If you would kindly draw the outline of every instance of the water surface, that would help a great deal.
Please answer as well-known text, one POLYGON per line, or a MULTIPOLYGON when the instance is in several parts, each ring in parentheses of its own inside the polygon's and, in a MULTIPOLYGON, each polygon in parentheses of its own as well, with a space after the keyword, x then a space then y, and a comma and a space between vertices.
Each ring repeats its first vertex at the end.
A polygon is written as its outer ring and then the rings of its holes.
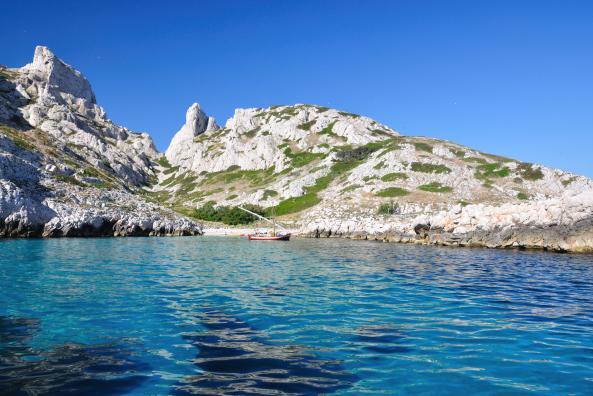
POLYGON ((287 243, 251 242, 239 238, 189 237, 183 238, 0 240, 0 394, 70 393, 75 394, 363 394, 461 394, 593 394, 593 256, 493 250, 443 248, 341 240, 295 240, 287 243))

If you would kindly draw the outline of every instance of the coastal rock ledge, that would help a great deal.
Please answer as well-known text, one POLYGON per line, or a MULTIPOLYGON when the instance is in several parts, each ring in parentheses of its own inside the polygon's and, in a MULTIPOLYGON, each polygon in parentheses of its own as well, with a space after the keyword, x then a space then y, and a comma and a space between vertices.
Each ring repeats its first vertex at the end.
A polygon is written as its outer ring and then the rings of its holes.
POLYGON ((560 252, 593 253, 593 191, 577 194, 566 194, 560 197, 522 204, 504 204, 499 206, 475 205, 464 206, 458 205, 450 209, 433 213, 405 215, 381 216, 358 215, 339 221, 339 213, 331 213, 332 218, 321 218, 321 213, 317 213, 317 219, 301 225, 301 235, 308 237, 336 237, 431 245, 498 248, 537 249, 560 252))

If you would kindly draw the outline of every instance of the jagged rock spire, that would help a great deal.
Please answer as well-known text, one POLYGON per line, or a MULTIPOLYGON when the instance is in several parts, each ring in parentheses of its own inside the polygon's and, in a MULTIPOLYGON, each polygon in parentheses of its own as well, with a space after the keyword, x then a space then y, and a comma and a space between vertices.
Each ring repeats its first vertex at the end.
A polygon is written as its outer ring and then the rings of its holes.
POLYGON ((179 131, 175 135, 165 153, 167 158, 171 158, 176 156, 183 155, 188 148, 188 144, 197 136, 207 131, 214 130, 219 128, 215 121, 215 119, 207 116, 198 103, 193 103, 188 109, 186 113, 186 119, 185 123, 179 131))
POLYGON ((214 118, 207 116, 203 111, 199 103, 193 103, 188 109, 186 113, 186 121, 185 126, 187 130, 191 132, 192 136, 196 136, 210 129, 217 129, 214 118))
POLYGON ((35 79, 47 83, 45 89, 47 93, 55 95, 62 93, 69 94, 77 98, 83 99, 95 105, 96 99, 89 82, 81 73, 65 63, 61 60, 50 50, 44 46, 37 46, 34 55, 33 62, 25 66, 25 70, 29 72, 35 79))

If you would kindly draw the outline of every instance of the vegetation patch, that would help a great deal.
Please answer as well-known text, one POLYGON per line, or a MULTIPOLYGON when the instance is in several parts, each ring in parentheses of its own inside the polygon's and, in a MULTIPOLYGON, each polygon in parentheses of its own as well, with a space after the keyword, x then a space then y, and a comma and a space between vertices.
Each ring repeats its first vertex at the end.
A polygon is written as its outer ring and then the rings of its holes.
POLYGON ((422 142, 413 143, 414 146, 417 151, 424 151, 430 153, 434 152, 433 151, 433 147, 430 145, 426 143, 422 142))
POLYGON ((411 166, 411 170, 417 172, 427 173, 440 174, 447 174, 451 172, 451 169, 444 165, 439 164, 435 164, 416 162, 412 162, 411 166))
MULTIPOLYGON (((210 201, 199 208, 195 209, 192 213, 188 213, 190 216, 201 220, 217 222, 221 222, 228 225, 248 224, 258 220, 256 216, 250 214, 242 210, 235 206, 233 207, 225 206, 215 207, 214 202, 210 201)), ((255 205, 244 205, 244 208, 261 215, 265 215, 264 209, 255 205)))
POLYGON ((371 132, 374 136, 380 136, 393 137, 394 135, 394 134, 385 130, 381 129, 372 129, 371 132))
POLYGON ((466 153, 464 150, 458 149, 451 147, 449 147, 449 150, 457 157, 461 159, 465 159, 466 153))
POLYGON ((535 168, 533 164, 529 163, 520 163, 517 170, 523 179, 534 181, 538 180, 543 179, 544 175, 542 171, 539 167, 535 168))
POLYGON ((74 177, 69 175, 61 174, 58 173, 53 175, 53 177, 55 180, 78 186, 82 187, 86 187, 86 184, 80 181, 74 177))
POLYGON ((391 137, 390 139, 384 140, 380 142, 383 146, 382 147, 383 150, 380 152, 378 156, 380 157, 392 151, 401 149, 401 147, 399 143, 401 142, 401 138, 397 137, 391 137))
POLYGON ((437 182, 433 182, 431 183, 419 186, 418 189, 422 191, 428 192, 439 193, 445 193, 452 192, 453 188, 449 186, 442 185, 441 183, 437 182))
POLYGON ((377 196, 382 197, 397 197, 404 196, 409 194, 409 191, 405 189, 397 187, 391 187, 389 188, 383 189, 376 193, 377 196))
POLYGON ((312 207, 316 205, 321 201, 314 192, 310 192, 298 197, 290 198, 281 201, 279 204, 272 208, 269 208, 268 211, 273 210, 274 213, 279 216, 299 212, 308 208, 312 207))
POLYGON ((499 163, 485 163, 487 164, 482 164, 476 167, 475 177, 480 180, 486 180, 487 178, 494 177, 500 178, 507 177, 510 173, 510 168, 506 167, 499 163))
POLYGON ((529 198, 530 197, 526 194, 522 192, 519 192, 516 197, 519 200, 528 200, 529 198))
POLYGON ((4 134, 18 147, 25 150, 30 151, 35 151, 35 146, 23 138, 23 133, 11 128, 4 125, 0 125, 0 132, 4 134))
POLYGON ((178 166, 173 166, 175 167, 170 167, 165 169, 163 172, 163 174, 168 175, 174 173, 178 171, 180 167, 178 166))
POLYGON ((373 169, 382 169, 384 167, 385 163, 386 162, 382 161, 377 164, 373 166, 373 169))
POLYGON ((158 159, 157 163, 161 166, 165 168, 170 168, 171 166, 171 165, 165 155, 162 156, 162 157, 158 159))
POLYGON ((339 112, 337 113, 343 116, 346 116, 354 118, 359 118, 360 116, 360 115, 352 113, 346 112, 339 112))
POLYGON ((562 180, 561 184, 562 183, 564 187, 566 187, 571 184, 578 179, 576 178, 578 177, 574 176, 566 180, 562 180))
POLYGON ((408 177, 405 173, 399 172, 395 172, 391 173, 388 173, 381 177, 381 180, 385 182, 389 182, 399 180, 404 180, 408 179, 408 177))
POLYGON ((499 162, 507 163, 510 162, 514 162, 516 161, 510 158, 498 155, 491 154, 482 152, 480 152, 480 154, 493 160, 499 162))
POLYGON ((398 203, 392 201, 389 203, 384 203, 379 206, 377 213, 383 215, 390 215, 399 214, 400 212, 400 207, 398 203))
POLYGON ((284 154, 291 159, 291 163, 293 167, 299 168, 304 166, 312 162, 317 159, 321 159, 325 158, 328 154, 322 153, 301 152, 293 153, 292 150, 288 147, 284 150, 284 154))
POLYGON ((254 186, 262 184, 268 181, 273 177, 275 168, 271 167, 266 169, 254 170, 242 170, 238 165, 233 165, 223 171, 208 173, 199 185, 223 184, 226 185, 239 181, 246 181, 254 186))
POLYGON ((341 193, 347 193, 353 191, 362 187, 361 185, 355 184, 346 187, 341 190, 341 193))
POLYGON ((100 178, 101 176, 101 175, 98 170, 97 170, 93 168, 87 167, 81 173, 82 176, 89 177, 100 178))
POLYGON ((383 140, 378 142, 371 142, 359 147, 353 148, 349 145, 341 147, 336 154, 336 158, 340 161, 362 161, 367 159, 371 154, 380 149, 384 146, 383 140))
POLYGON ((471 163, 488 164, 488 161, 483 158, 477 157, 466 157, 462 158, 463 161, 471 163))
POLYGON ((264 192, 262 199, 262 200, 266 200, 270 197, 274 197, 278 195, 278 192, 274 190, 272 190, 266 189, 264 192))
POLYGON ((250 138, 252 138, 258 133, 261 128, 262 127, 257 127, 253 129, 244 133, 243 136, 250 138))
POLYGON ((337 121, 334 121, 330 123, 319 132, 317 133, 320 135, 328 135, 340 140, 345 141, 348 139, 343 136, 339 135, 334 132, 333 133, 333 128, 337 121))
POLYGON ((311 120, 311 121, 303 123, 303 124, 298 125, 298 128, 306 131, 310 131, 312 126, 316 123, 316 120, 311 120))

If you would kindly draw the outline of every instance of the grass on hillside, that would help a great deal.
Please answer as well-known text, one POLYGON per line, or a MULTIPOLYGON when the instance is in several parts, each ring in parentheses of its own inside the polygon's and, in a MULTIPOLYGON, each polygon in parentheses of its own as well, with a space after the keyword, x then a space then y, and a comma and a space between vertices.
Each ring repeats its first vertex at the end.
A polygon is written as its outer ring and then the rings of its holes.
POLYGON ((453 188, 449 186, 442 185, 441 183, 437 182, 431 182, 431 183, 419 186, 418 189, 422 191, 428 192, 439 193, 445 193, 452 192, 453 188))
POLYGON ((295 153, 288 147, 284 150, 284 154, 291 159, 291 163, 293 167, 298 168, 305 166, 317 159, 323 159, 328 155, 324 153, 313 153, 304 151, 295 153))
POLYGON ((504 166, 500 163, 486 163, 477 166, 476 168, 475 177, 480 180, 485 180, 491 177, 495 177, 500 178, 507 177, 510 173, 510 169, 504 166))
POLYGON ((430 145, 426 143, 422 142, 417 142, 413 144, 416 150, 421 151, 426 151, 424 152, 432 153, 433 151, 433 147, 430 145))
POLYGON ((397 187, 391 187, 379 191, 375 194, 379 197, 399 197, 404 196, 409 194, 409 191, 405 189, 397 187))
POLYGON ((447 174, 451 172, 451 169, 444 165, 439 164, 435 164, 416 162, 411 163, 411 170, 417 172, 429 173, 440 174, 447 174))
POLYGON ((399 172, 392 172, 394 173, 389 173, 381 177, 381 180, 385 182, 389 182, 399 180, 404 180, 408 179, 408 177, 405 173, 399 172))
POLYGON ((310 192, 298 197, 289 198, 282 201, 274 207, 274 213, 278 216, 299 212, 306 209, 314 206, 318 204, 321 200, 316 193, 310 192))

